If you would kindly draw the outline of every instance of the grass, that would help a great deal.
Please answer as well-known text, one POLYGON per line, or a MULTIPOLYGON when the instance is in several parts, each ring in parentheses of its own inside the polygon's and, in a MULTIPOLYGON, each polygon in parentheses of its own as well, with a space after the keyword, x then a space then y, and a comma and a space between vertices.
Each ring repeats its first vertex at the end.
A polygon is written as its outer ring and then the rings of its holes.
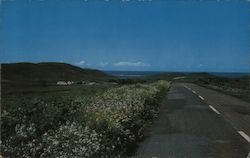
POLYGON ((180 73, 163 73, 159 74, 145 77, 137 78, 137 80, 140 80, 146 82, 150 82, 162 79, 167 80, 174 82, 184 82, 193 83, 204 87, 210 89, 215 90, 222 93, 233 96, 240 99, 245 101, 250 102, 250 81, 249 76, 242 77, 236 78, 232 78, 220 77, 212 75, 208 73, 192 73, 188 74, 180 73))
POLYGON ((87 95, 91 95, 106 89, 113 86, 111 85, 107 85, 103 84, 97 85, 83 85, 73 84, 75 85, 59 86, 56 85, 52 86, 27 86, 25 87, 21 86, 17 86, 13 87, 4 89, 3 93, 4 97, 19 96, 64 96, 74 96, 87 95))
POLYGON ((224 93, 225 94, 230 95, 245 101, 250 102, 250 92, 249 88, 247 91, 247 89, 243 89, 228 87, 223 87, 225 86, 221 87, 216 85, 211 84, 205 85, 199 84, 202 86, 209 89, 224 93))
POLYGON ((1 124, 2 128, 2 142, 1 146, 3 156, 18 157, 75 157, 116 157, 123 156, 129 153, 131 146, 139 140, 147 123, 157 115, 160 101, 165 94, 169 86, 169 82, 159 81, 161 82, 146 84, 134 84, 113 86, 109 85, 91 85, 93 86, 82 85, 34 87, 20 87, 10 90, 3 95, 2 114, 1 116, 2 120, 1 124))
POLYGON ((178 82, 187 82, 196 84, 204 87, 207 88, 221 92, 225 94, 233 96, 245 101, 250 102, 250 92, 249 77, 232 78, 220 77, 215 76, 205 73, 197 73, 189 75, 188 74, 185 78, 175 81, 178 82))

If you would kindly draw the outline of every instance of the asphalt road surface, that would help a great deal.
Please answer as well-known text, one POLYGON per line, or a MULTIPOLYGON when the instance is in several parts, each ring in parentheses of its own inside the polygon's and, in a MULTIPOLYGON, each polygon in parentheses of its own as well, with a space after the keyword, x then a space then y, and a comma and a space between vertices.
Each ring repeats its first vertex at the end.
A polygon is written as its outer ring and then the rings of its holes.
POLYGON ((139 146, 137 152, 134 157, 145 158, 250 158, 250 104, 242 101, 233 97, 229 96, 192 84, 178 83, 173 83, 158 117, 146 133, 146 138, 139 146))

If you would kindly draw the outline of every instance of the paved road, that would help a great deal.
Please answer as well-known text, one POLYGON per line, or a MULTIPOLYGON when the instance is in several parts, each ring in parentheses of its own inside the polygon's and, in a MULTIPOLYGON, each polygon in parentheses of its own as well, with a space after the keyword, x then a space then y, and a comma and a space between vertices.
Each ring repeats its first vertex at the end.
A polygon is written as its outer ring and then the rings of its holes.
POLYGON ((193 84, 175 83, 172 86, 164 104, 158 117, 150 129, 146 132, 147 138, 140 144, 136 154, 134 157, 147 158, 247 158, 250 151, 250 140, 248 140, 250 135, 250 104, 229 96, 197 86, 193 84))

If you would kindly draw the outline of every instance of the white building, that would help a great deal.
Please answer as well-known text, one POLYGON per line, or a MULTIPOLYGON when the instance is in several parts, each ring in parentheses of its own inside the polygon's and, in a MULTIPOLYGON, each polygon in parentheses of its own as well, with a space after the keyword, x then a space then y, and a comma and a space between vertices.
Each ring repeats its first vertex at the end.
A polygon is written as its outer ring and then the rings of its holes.
POLYGON ((64 81, 59 81, 58 80, 57 85, 66 85, 68 84, 64 81))

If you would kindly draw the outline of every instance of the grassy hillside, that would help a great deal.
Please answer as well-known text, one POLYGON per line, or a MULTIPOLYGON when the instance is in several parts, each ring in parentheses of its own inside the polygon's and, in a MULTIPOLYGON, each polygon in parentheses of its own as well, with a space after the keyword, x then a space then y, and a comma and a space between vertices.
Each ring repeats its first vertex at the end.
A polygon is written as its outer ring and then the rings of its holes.
POLYGON ((88 69, 83 69, 69 64, 63 63, 55 63, 49 62, 51 63, 40 63, 36 64, 32 63, 20 63, 6 64, 2 64, 2 80, 3 84, 22 85, 35 85, 54 84, 58 81, 80 81, 84 80, 97 81, 102 81, 115 78, 112 76, 108 75, 103 72, 98 70, 88 69))
POLYGON ((206 73, 193 73, 189 75, 188 75, 184 78, 175 81, 180 82, 189 82, 197 84, 201 86, 221 92, 237 97, 246 101, 250 101, 250 90, 249 92, 250 81, 248 76, 235 78, 220 77, 216 76, 206 73))
POLYGON ((212 75, 208 73, 192 73, 190 74, 185 76, 185 78, 177 80, 180 82, 192 82, 201 85, 210 85, 208 84, 216 85, 222 87, 227 87, 243 89, 249 89, 249 77, 247 76, 234 78, 220 77, 212 75))
POLYGON ((246 101, 250 101, 250 89, 249 91, 250 81, 249 76, 239 77, 234 78, 222 77, 216 76, 208 73, 202 72, 198 72, 194 73, 190 73, 188 74, 182 73, 163 73, 145 77, 143 78, 139 78, 136 80, 140 79, 145 82, 148 81, 160 80, 160 79, 164 80, 168 80, 174 82, 185 82, 194 83, 201 86, 221 92, 225 93, 226 94, 234 96, 246 101))

